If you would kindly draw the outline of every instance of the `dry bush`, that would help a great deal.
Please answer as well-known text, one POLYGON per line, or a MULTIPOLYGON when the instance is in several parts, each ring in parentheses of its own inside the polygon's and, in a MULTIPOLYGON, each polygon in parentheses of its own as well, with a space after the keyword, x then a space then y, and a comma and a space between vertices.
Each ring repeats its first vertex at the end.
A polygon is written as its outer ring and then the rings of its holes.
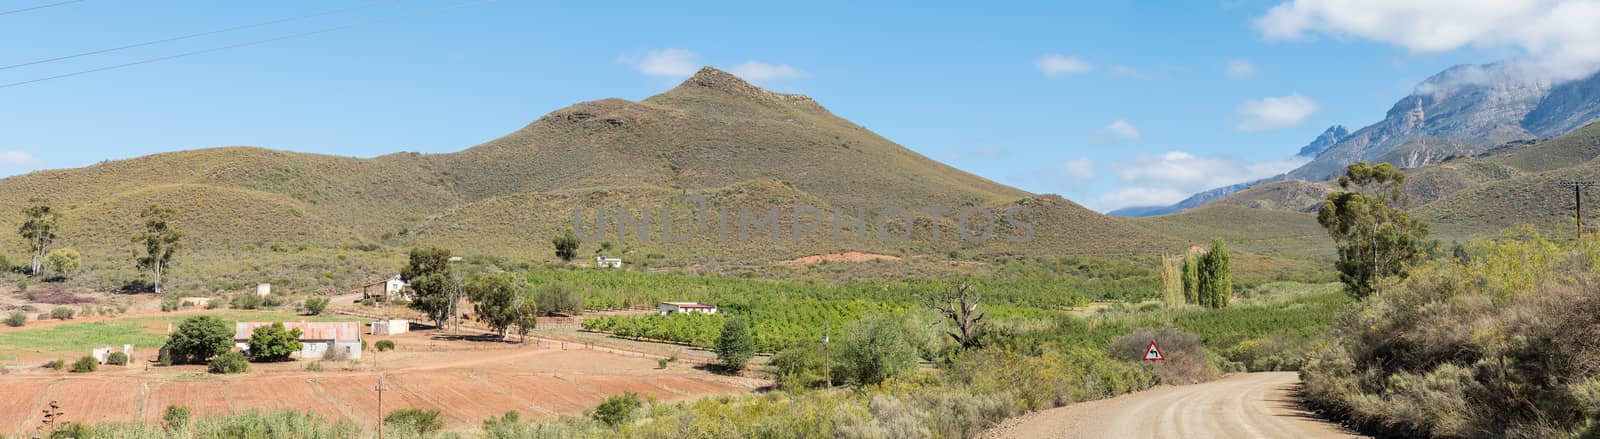
POLYGON ((1215 378, 1218 373, 1200 338, 1195 335, 1170 326, 1160 330, 1140 329, 1113 341, 1111 351, 1113 358, 1132 360, 1142 359, 1150 342, 1155 341, 1166 360, 1158 362, 1154 367, 1162 384, 1190 384, 1208 381, 1215 378))

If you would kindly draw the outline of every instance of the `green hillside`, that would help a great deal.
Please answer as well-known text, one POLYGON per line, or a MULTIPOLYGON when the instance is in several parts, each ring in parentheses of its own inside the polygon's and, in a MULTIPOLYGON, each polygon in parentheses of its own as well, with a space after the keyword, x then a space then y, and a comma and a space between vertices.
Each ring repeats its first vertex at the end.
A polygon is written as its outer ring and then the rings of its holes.
MULTIPOLYGON (((62 214, 59 246, 81 250, 85 268, 71 282, 102 289, 135 288, 145 276, 133 270, 139 211, 154 203, 178 208, 176 223, 185 234, 181 255, 170 271, 169 287, 211 293, 269 280, 296 289, 348 289, 367 279, 391 275, 407 248, 434 244, 464 255, 485 255, 533 264, 553 259, 549 238, 571 227, 573 211, 622 210, 636 216, 647 208, 655 212, 650 240, 615 236, 615 218, 609 218, 613 254, 653 267, 764 266, 775 261, 827 252, 864 251, 895 255, 1100 256, 1143 255, 1184 248, 1184 240, 1097 213, 1056 196, 1039 197, 953 168, 911 151, 835 115, 808 97, 767 92, 719 70, 706 68, 674 89, 638 102, 609 98, 559 109, 506 136, 451 154, 397 153, 374 158, 354 158, 235 147, 165 153, 71 169, 41 171, 1 180, 0 216, 17 225, 30 198, 47 197, 62 214), (957 237, 961 211, 972 208, 1015 209, 1015 218, 993 218, 992 239, 976 245, 957 237), (684 200, 687 195, 703 197, 711 208, 726 211, 734 237, 690 233, 697 208, 684 200), (749 237, 737 236, 741 211, 760 217, 775 206, 781 213, 776 226, 749 237), (869 239, 832 239, 835 211, 846 222, 860 222, 869 239), (673 229, 693 236, 668 243, 662 235, 662 206, 671 206, 673 229), (883 215, 904 207, 914 217, 883 215), (881 239, 910 230, 909 240, 881 239), (937 222, 924 208, 944 209, 937 222), (821 224, 804 214, 823 212, 821 224), (1005 239, 1028 235, 1023 243, 1005 239)), ((17 262, 27 251, 16 234, 0 234, 0 252, 17 262)), ((967 229, 978 236, 987 232, 984 221, 971 221, 967 229)), ((592 255, 599 242, 585 244, 582 255, 592 255)))

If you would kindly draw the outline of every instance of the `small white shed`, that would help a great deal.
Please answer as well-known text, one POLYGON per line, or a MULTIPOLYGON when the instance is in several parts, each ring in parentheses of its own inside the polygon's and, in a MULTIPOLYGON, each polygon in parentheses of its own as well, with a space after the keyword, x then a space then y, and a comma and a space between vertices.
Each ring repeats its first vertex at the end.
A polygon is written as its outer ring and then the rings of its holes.
POLYGON ((371 323, 371 334, 375 336, 383 336, 403 334, 409 331, 409 321, 398 319, 387 319, 383 320, 376 320, 371 323))
POLYGON ((259 283, 256 287, 256 294, 259 296, 267 296, 271 294, 271 287, 270 283, 259 283))
POLYGON ((611 258, 603 256, 597 256, 595 259, 597 268, 621 268, 623 264, 622 258, 611 258))

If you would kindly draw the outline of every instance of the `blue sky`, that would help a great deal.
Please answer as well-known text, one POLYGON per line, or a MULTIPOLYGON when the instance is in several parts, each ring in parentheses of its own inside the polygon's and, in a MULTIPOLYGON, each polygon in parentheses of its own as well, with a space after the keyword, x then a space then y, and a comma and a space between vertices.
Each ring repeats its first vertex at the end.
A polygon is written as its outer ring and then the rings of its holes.
MULTIPOLYGON (((502 0, 440 10, 463 1, 411 0, 370 5, 358 10, 51 63, 0 70, 0 85, 421 11, 413 16, 333 32, 13 87, 0 86, 0 175, 83 165, 165 151, 234 145, 367 157, 399 151, 452 152, 495 138, 571 103, 610 97, 638 100, 670 88, 703 63, 731 70, 773 90, 810 95, 836 113, 924 155, 1025 190, 1063 195, 1098 210, 1175 201, 1191 192, 1289 169, 1295 151, 1333 123, 1358 128, 1375 121, 1419 81, 1451 65, 1539 55, 1515 38, 1435 32, 1398 34, 1340 14, 1347 3, 1317 1, 898 2, 863 5, 858 2, 541 2, 502 0)), ((0 17, 0 66, 369 3, 361 0, 252 2, 90 0, 0 17)), ((1402 25, 1430 15, 1396 8, 1372 12, 1402 25)), ((0 0, 0 12, 49 2, 41 0, 0 0)))

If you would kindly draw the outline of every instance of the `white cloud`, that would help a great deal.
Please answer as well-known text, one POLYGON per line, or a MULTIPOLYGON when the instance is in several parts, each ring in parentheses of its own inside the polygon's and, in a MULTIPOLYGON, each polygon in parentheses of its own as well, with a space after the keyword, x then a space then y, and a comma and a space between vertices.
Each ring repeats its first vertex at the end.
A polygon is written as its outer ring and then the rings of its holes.
POLYGON ((1138 127, 1123 119, 1119 119, 1114 121, 1096 133, 1095 140, 1105 143, 1113 143, 1126 140, 1130 141, 1142 139, 1142 132, 1138 127))
POLYGON ((1063 163, 1060 170, 1060 175, 1070 180, 1090 180, 1095 178, 1098 174, 1094 161, 1090 159, 1081 157, 1075 159, 1069 160, 1063 163))
POLYGON ((1106 212, 1127 207, 1165 206, 1177 203, 1188 197, 1187 193, 1173 189, 1142 187, 1125 187, 1102 195, 1086 203, 1093 208, 1102 212, 1106 212))
POLYGON ((1253 77, 1257 72, 1256 68, 1250 61, 1243 59, 1235 59, 1227 62, 1224 69, 1226 76, 1232 79, 1247 79, 1253 77))
POLYGON ((26 152, 14 150, 0 150, 0 167, 12 167, 19 168, 36 166, 42 164, 42 161, 38 159, 34 156, 26 152))
POLYGON ((1318 105, 1314 101, 1298 94, 1292 94, 1287 96, 1266 98, 1247 101, 1239 106, 1238 113, 1247 119, 1238 126, 1238 131, 1253 132, 1295 126, 1303 123, 1318 110, 1318 105))
POLYGON ((694 74, 702 65, 700 55, 686 49, 669 48, 657 50, 651 50, 633 54, 627 54, 617 57, 618 62, 632 66, 641 73, 652 76, 685 77, 694 74))
POLYGON ((1118 189, 1101 195, 1086 203, 1100 210, 1107 211, 1125 207, 1167 205, 1180 201, 1195 193, 1219 187, 1275 176, 1304 164, 1309 159, 1301 158, 1262 162, 1246 162, 1223 157, 1205 157, 1182 151, 1170 151, 1159 155, 1137 154, 1118 161, 1108 166, 1116 175, 1122 186, 1118 189))
POLYGON ((732 67, 729 72, 751 82, 759 83, 774 80, 797 78, 806 76, 806 72, 787 64, 772 65, 759 61, 751 60, 732 67))
POLYGON ((1056 54, 1048 54, 1040 57, 1035 60, 1034 64, 1036 68, 1048 77, 1054 78, 1068 74, 1083 73, 1092 70, 1093 66, 1080 58, 1056 54))
POLYGON ((1109 68, 1112 73, 1116 75, 1129 78, 1149 80, 1163 79, 1168 77, 1170 73, 1177 69, 1169 65, 1161 65, 1151 70, 1146 70, 1124 65, 1114 65, 1109 68))
POLYGON ((1589 0, 1291 0, 1273 7, 1253 23, 1266 39, 1276 41, 1300 41, 1321 34, 1342 38, 1356 38, 1393 44, 1417 54, 1437 54, 1467 47, 1492 50, 1513 49, 1526 55, 1547 74, 1570 78, 1590 73, 1600 67, 1600 27, 1593 25, 1600 21, 1600 2, 1589 0))

